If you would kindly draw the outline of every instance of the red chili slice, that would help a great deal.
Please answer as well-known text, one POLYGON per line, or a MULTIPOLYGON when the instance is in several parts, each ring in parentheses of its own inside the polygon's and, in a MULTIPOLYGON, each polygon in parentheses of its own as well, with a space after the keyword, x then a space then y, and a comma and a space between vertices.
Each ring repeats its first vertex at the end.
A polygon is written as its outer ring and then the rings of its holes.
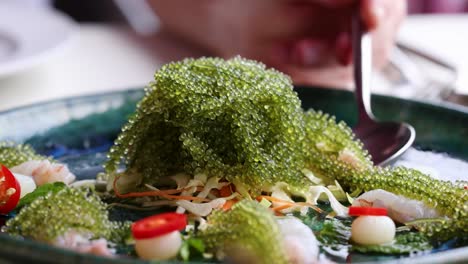
POLYGON ((19 183, 14 176, 5 166, 1 165, 0 176, 0 214, 6 214, 13 210, 19 202, 20 196, 21 191, 19 183))
POLYGON ((133 223, 131 227, 132 232, 134 239, 147 239, 152 238, 170 233, 174 231, 182 230, 186 227, 187 223, 187 217, 185 214, 171 213, 164 213, 162 214, 156 215, 145 218, 133 223))
POLYGON ((387 210, 386 208, 374 207, 349 207, 349 215, 354 216, 386 216, 387 214, 387 210))

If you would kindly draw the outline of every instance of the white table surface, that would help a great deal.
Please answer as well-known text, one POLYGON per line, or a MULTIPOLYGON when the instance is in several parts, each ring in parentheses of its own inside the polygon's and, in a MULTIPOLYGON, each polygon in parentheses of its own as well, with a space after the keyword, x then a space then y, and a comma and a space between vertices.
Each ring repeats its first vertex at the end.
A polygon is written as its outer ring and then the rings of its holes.
MULTIPOLYGON (((181 58, 187 55, 196 55, 197 51, 188 50, 184 47, 178 47, 155 38, 140 37, 132 33, 129 29, 106 25, 92 24, 82 24, 68 48, 40 65, 4 78, 0 79, 0 111, 29 104, 60 98, 134 88, 141 88, 151 81, 155 70, 167 61, 181 58)), ((399 37, 405 41, 444 57, 459 67, 460 81, 459 89, 468 89, 468 24, 468 14, 457 16, 429 16, 411 17, 407 19, 403 26, 399 37)))
POLYGON ((463 94, 468 94, 468 15, 421 15, 417 16, 412 16, 407 19, 403 25, 399 33, 399 41, 407 43, 430 54, 437 56, 456 66, 458 73, 458 77, 454 85, 457 92, 463 94))

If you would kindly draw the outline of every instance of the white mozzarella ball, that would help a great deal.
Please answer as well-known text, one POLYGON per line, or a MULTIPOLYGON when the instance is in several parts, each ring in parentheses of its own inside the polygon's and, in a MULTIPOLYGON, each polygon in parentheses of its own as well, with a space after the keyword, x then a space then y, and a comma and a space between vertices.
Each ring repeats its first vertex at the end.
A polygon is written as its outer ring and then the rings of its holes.
POLYGON ((387 216, 361 216, 353 221, 351 229, 351 237, 352 241, 362 245, 377 245, 384 244, 392 242, 395 236, 396 230, 395 224, 392 219, 387 216))
POLYGON ((139 257, 146 260, 165 260, 173 258, 176 256, 182 244, 182 239, 180 234, 177 230, 167 234, 153 238, 145 239, 135 239, 135 249, 139 257))

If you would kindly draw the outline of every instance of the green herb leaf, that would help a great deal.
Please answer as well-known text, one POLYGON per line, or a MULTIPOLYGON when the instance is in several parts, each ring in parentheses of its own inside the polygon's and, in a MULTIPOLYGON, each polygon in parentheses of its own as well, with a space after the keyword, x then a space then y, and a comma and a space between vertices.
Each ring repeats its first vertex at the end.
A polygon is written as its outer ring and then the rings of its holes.
POLYGON ((317 239, 325 246, 329 246, 333 247, 338 246, 348 245, 348 242, 351 236, 351 229, 348 223, 335 219, 330 219, 324 221, 323 227, 317 235, 317 239))
POLYGON ((323 227, 325 215, 329 208, 324 208, 326 209, 320 208, 325 211, 324 215, 319 214, 316 212, 312 210, 308 210, 307 214, 303 215, 301 213, 297 212, 293 212, 293 216, 299 219, 306 225, 315 233, 319 232, 323 227))
POLYGON ((18 211, 18 209, 30 204, 31 203, 36 199, 45 195, 51 192, 56 193, 66 187, 65 183, 59 182, 54 182, 56 183, 51 183, 42 185, 37 188, 32 192, 24 196, 19 202, 16 208, 18 211))
POLYGON ((350 250, 353 251, 363 253, 370 253, 393 254, 408 254, 413 252, 430 250, 434 247, 430 243, 429 239, 425 235, 421 233, 413 232, 403 232, 401 233, 397 233, 394 243, 386 245, 353 245, 350 250))
POLYGON ((186 240, 182 245, 179 252, 180 256, 184 261, 188 261, 190 256, 189 244, 186 240))
POLYGON ((179 251, 180 258, 184 261, 189 261, 192 256, 196 255, 201 255, 206 252, 205 251, 205 246, 202 240, 201 239, 193 238, 189 238, 185 240, 184 240, 182 245, 179 251))
POLYGON ((204 253, 205 251, 205 246, 202 240, 200 239, 198 239, 192 238, 188 240, 188 244, 192 247, 191 248, 195 249, 200 253, 204 253))

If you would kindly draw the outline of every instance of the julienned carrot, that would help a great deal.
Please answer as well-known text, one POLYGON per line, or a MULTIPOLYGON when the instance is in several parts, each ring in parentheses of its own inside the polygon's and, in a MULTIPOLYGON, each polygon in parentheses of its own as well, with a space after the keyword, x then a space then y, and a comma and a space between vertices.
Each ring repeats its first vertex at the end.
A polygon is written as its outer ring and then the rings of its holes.
POLYGON ((294 206, 294 204, 286 204, 272 208, 273 210, 273 211, 277 212, 282 210, 285 209, 289 208, 294 206))
POLYGON ((192 196, 170 195, 161 195, 161 197, 168 198, 168 199, 183 200, 195 201, 204 202, 209 202, 210 200, 206 198, 196 197, 192 196))
POLYGON ((233 205, 239 201, 236 199, 230 199, 232 200, 227 200, 224 204, 222 208, 224 210, 222 211, 226 211, 230 210, 233 205))
POLYGON ((260 201, 263 199, 265 199, 271 202, 275 202, 282 203, 282 205, 275 207, 272 208, 272 209, 275 213, 275 215, 282 215, 281 210, 289 208, 294 206, 295 204, 295 203, 277 198, 270 196, 260 196, 256 198, 258 199, 256 200, 260 201))
POLYGON ((132 192, 124 194, 116 193, 118 197, 122 198, 135 197, 151 196, 164 195, 173 195, 179 193, 180 193, 184 190, 169 189, 171 190, 157 190, 141 192, 132 192))
POLYGON ((115 193, 117 197, 122 198, 137 197, 152 196, 157 196, 169 199, 183 200, 204 201, 209 201, 208 199, 199 197, 174 195, 175 194, 180 193, 185 190, 183 189, 158 190, 142 192, 132 192, 124 194, 120 194, 117 189, 116 185, 118 180, 121 176, 117 176, 114 180, 113 183, 114 193, 115 193))
MULTIPOLYGON (((318 212, 322 214, 323 210, 316 206, 312 204, 303 202, 292 202, 284 200, 270 196, 266 196, 262 195, 262 196, 257 197, 257 200, 265 199, 271 202, 275 202, 282 203, 285 205, 281 205, 284 206, 288 205, 287 209, 288 208, 292 206, 305 206, 309 207, 318 212)), ((281 206, 277 206, 279 207, 273 208, 274 210, 277 208, 281 207, 281 206)), ((280 209, 276 209, 279 210, 286 209, 284 208, 280 209)))
POLYGON ((284 200, 270 196, 261 195, 263 196, 259 196, 255 199, 257 199, 257 201, 262 201, 260 200, 265 199, 271 202, 278 202, 288 204, 292 204, 292 205, 296 203, 284 200))
POLYGON ((157 196, 169 199, 183 200, 202 201, 209 201, 209 199, 191 196, 185 196, 169 194, 170 192, 175 190, 154 191, 144 192, 132 192, 124 194, 120 194, 117 190, 115 190, 115 194, 120 198, 140 197, 149 196, 157 196))
POLYGON ((323 211, 322 209, 317 206, 314 205, 309 203, 301 202, 297 202, 296 205, 302 206, 306 206, 313 209, 314 210, 319 213, 322 213, 323 211))

